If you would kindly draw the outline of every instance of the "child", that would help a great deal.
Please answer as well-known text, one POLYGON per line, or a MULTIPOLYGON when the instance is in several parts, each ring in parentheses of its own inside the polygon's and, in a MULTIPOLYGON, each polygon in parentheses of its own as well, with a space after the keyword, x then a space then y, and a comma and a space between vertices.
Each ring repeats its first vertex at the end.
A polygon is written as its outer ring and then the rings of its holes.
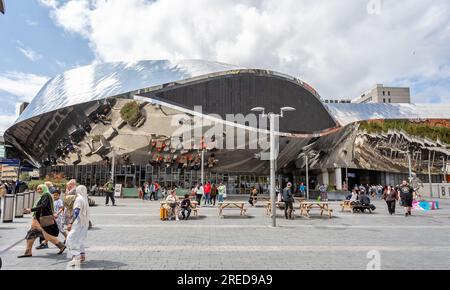
POLYGON ((55 190, 53 193, 54 207, 55 212, 54 215, 55 221, 57 225, 59 230, 63 235, 66 239, 67 238, 67 234, 64 230, 64 225, 63 227, 64 219, 64 204, 62 200, 60 198, 61 195, 59 190, 55 190))

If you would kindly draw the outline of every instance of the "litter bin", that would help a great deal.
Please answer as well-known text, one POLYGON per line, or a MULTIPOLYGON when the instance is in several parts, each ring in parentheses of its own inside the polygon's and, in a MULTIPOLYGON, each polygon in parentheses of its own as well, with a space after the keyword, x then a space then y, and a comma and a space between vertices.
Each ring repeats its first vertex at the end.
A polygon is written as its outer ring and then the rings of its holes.
POLYGON ((34 204, 36 200, 36 193, 37 192, 34 191, 30 192, 30 194, 31 206, 28 208, 33 208, 34 204))
POLYGON ((30 193, 28 192, 24 192, 24 208, 29 208, 30 198, 30 193))
POLYGON ((3 198, 3 206, 2 213, 3 221, 4 223, 8 223, 13 222, 14 214, 14 202, 15 196, 12 194, 6 194, 3 198))
POLYGON ((15 218, 23 218, 24 202, 24 193, 17 193, 15 197, 15 218))

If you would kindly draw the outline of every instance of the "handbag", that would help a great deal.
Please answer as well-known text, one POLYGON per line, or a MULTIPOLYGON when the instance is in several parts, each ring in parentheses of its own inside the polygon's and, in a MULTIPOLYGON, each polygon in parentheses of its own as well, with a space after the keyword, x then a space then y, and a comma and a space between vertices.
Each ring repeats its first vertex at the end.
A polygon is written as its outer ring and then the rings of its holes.
POLYGON ((54 225, 55 221, 54 222, 54 217, 51 215, 47 215, 49 216, 42 216, 39 218, 39 222, 42 227, 47 227, 53 225, 54 225))

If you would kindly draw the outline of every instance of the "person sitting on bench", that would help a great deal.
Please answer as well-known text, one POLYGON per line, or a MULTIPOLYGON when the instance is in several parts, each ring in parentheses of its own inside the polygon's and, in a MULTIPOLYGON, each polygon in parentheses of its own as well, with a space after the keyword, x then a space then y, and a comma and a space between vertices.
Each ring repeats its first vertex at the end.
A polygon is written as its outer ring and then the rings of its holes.
POLYGON ((184 198, 181 202, 181 211, 183 218, 181 219, 185 220, 188 220, 190 216, 192 210, 191 207, 191 201, 189 197, 189 194, 185 194, 184 197, 184 198), (187 217, 185 214, 186 210, 187 212, 187 217))
POLYGON ((358 193, 356 189, 353 189, 351 195, 350 199, 349 200, 351 204, 352 204, 356 203, 359 199, 359 197, 358 193))
POLYGON ((166 206, 168 206, 169 214, 169 220, 172 220, 174 216, 177 222, 179 219, 178 215, 179 213, 179 209, 178 202, 179 200, 176 194, 176 189, 175 189, 167 196, 166 201, 167 202, 166 206))

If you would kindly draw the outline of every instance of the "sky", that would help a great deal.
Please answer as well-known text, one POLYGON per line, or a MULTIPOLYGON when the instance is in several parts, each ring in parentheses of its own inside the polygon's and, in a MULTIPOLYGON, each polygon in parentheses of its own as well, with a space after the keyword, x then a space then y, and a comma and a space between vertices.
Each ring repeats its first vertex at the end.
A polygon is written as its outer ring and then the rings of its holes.
POLYGON ((323 98, 353 99, 379 83, 391 86, 411 86, 412 101, 416 103, 450 103, 450 0, 402 0, 206 0, 5 0, 6 15, 0 14, 0 132, 5 130, 16 121, 20 103, 31 100, 49 79, 69 69, 100 62, 166 59, 204 59, 254 68, 270 69, 297 77, 313 86, 323 98))

